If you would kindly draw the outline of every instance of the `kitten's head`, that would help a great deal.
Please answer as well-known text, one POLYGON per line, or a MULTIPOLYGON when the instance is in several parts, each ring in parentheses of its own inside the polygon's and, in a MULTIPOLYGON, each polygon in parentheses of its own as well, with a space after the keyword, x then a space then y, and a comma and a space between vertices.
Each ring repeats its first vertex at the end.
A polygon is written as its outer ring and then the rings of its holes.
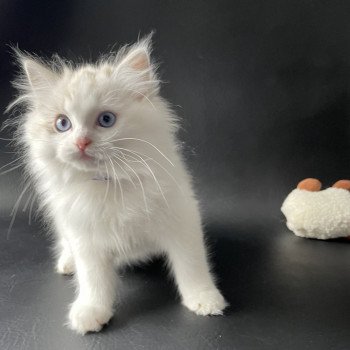
POLYGON ((57 58, 49 63, 35 57, 18 53, 23 73, 16 84, 21 94, 15 102, 22 102, 26 104, 27 112, 21 122, 21 127, 24 144, 28 146, 33 157, 44 163, 56 162, 67 168, 71 168, 81 171, 95 172, 105 168, 108 172, 109 166, 123 174, 129 169, 124 165, 118 167, 113 165, 137 161, 137 144, 150 151, 154 139, 160 138, 166 122, 166 107, 158 96, 159 84, 154 67, 150 58, 150 36, 131 46, 124 47, 117 53, 101 59, 95 64, 84 64, 77 66, 57 58))

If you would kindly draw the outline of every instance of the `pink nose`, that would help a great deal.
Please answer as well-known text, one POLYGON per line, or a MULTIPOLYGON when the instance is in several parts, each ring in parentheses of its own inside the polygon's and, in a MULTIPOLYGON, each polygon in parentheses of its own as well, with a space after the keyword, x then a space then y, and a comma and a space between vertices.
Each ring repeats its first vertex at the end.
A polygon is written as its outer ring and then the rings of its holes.
POLYGON ((88 138, 84 137, 82 138, 78 138, 76 142, 76 144, 80 151, 85 151, 85 150, 89 144, 91 144, 92 141, 88 138))

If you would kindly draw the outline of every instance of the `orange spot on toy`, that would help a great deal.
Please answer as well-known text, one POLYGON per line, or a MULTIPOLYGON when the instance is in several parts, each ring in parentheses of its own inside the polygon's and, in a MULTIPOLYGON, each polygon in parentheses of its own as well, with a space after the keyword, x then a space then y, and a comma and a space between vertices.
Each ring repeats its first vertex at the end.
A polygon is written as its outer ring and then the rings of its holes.
POLYGON ((322 186, 321 182, 317 179, 313 178, 309 178, 302 180, 297 186, 298 189, 315 192, 320 191, 322 186))
POLYGON ((350 180, 340 180, 336 182, 332 187, 336 188, 347 189, 345 190, 350 190, 350 180))

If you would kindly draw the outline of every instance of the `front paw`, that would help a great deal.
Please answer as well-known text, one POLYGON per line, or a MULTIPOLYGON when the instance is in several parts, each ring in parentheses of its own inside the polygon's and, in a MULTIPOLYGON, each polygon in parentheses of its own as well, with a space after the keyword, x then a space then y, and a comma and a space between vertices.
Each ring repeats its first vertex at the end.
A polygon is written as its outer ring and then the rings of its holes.
POLYGON ((228 304, 220 293, 217 289, 212 289, 214 290, 209 290, 198 292, 184 298, 183 303, 187 308, 194 312, 198 315, 222 315, 224 310, 228 305, 228 304))
POLYGON ((74 272, 74 268, 75 268, 74 264, 74 260, 72 256, 70 255, 62 254, 59 258, 56 265, 56 269, 57 273, 64 275, 72 275, 74 272))
POLYGON ((73 304, 69 313, 69 324, 70 328, 74 330, 78 333, 83 335, 88 332, 96 332, 100 331, 104 324, 108 323, 113 314, 112 310, 101 306, 91 305, 84 304, 76 300, 73 304))

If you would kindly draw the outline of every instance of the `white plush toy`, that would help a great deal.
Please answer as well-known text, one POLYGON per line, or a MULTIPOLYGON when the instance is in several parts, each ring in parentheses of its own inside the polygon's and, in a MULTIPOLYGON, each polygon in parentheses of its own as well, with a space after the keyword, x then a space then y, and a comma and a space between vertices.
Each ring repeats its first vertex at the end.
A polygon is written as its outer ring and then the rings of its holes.
POLYGON ((350 180, 341 180, 337 182, 331 187, 321 191, 321 181, 309 178, 300 182, 297 187, 288 195, 283 204, 281 209, 287 220, 287 227, 298 236, 323 240, 344 237, 350 238, 350 180))

